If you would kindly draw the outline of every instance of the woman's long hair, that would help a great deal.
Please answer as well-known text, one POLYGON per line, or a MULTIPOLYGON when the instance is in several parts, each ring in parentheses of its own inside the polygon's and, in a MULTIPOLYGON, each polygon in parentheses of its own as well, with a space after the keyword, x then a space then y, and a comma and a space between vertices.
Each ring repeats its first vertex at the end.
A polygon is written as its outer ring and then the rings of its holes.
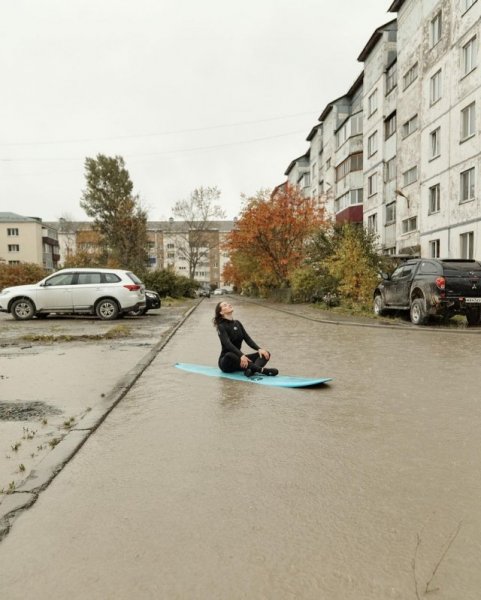
POLYGON ((215 315, 213 319, 213 325, 217 328, 220 323, 224 318, 221 314, 221 307, 222 301, 218 302, 215 308, 215 315))

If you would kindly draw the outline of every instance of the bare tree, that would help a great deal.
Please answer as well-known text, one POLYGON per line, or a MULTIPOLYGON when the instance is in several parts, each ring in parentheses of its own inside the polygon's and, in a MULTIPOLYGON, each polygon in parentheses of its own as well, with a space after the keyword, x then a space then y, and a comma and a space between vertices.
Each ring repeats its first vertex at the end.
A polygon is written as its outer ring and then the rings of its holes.
POLYGON ((172 211, 175 217, 184 222, 186 231, 177 232, 182 242, 178 248, 179 256, 188 262, 189 270, 189 278, 193 280, 198 266, 208 259, 212 250, 219 246, 219 235, 212 229, 212 221, 225 219, 225 213, 219 203, 221 192, 217 187, 199 187, 192 192, 189 199, 177 201, 172 211))

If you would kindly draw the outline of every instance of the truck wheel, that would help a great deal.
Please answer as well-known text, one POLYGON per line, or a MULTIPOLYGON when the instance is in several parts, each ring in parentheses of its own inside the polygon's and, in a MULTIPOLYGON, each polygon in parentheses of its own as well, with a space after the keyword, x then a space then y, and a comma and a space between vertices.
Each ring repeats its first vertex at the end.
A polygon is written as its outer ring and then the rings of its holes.
POLYGON ((375 315, 377 316, 381 316, 385 314, 386 313, 384 305, 384 302, 382 297, 381 294, 377 294, 374 298, 373 309, 375 315))
POLYGON ((420 298, 415 298, 412 303, 410 310, 410 314, 411 322, 416 325, 424 325, 427 323, 428 317, 426 313, 425 304, 424 299, 420 298))
POLYGON ((481 313, 480 308, 470 308, 466 310, 466 319, 469 326, 474 326, 478 325, 480 321, 481 313))

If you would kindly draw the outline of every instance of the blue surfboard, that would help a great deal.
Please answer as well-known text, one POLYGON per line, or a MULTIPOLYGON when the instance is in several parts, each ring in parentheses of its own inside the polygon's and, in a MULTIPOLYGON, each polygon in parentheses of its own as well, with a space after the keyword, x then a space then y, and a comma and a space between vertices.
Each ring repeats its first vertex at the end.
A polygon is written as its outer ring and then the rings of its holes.
POLYGON ((268 376, 257 374, 251 377, 246 377, 243 372, 225 373, 216 367, 193 364, 185 363, 176 363, 175 366, 180 369, 193 373, 245 382, 277 387, 297 388, 317 386, 333 380, 330 378, 307 378, 281 375, 273 376, 268 376))

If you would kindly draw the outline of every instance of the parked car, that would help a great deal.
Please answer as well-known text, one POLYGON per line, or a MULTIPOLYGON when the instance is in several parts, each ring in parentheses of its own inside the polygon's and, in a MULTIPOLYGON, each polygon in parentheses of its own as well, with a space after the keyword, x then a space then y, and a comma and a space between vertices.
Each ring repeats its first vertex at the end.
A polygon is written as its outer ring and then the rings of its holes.
POLYGON ((222 295, 226 292, 223 289, 219 288, 218 288, 213 291, 213 295, 222 295))
POLYGON ((382 279, 374 291, 373 300, 375 314, 381 315, 390 310, 409 310, 411 321, 418 326, 426 323, 430 315, 438 315, 448 319, 457 314, 465 315, 469 325, 479 324, 481 315, 481 263, 475 260, 461 259, 409 259, 397 268, 391 275, 381 274, 382 279))
POLYGON ((5 288, 0 292, 0 312, 9 312, 16 320, 28 320, 34 317, 45 318, 51 313, 74 314, 93 314, 104 320, 112 320, 133 310, 141 309, 146 306, 145 287, 141 280, 133 273, 125 270, 98 268, 72 268, 61 270, 44 278, 39 283, 5 288))
POLYGON ((161 306, 161 299, 159 294, 153 290, 145 290, 145 294, 146 304, 144 307, 139 307, 129 312, 130 315, 137 316, 141 316, 147 314, 148 310, 155 309, 159 309, 161 306))
POLYGON ((197 294, 199 298, 200 297, 205 297, 210 298, 211 293, 209 289, 204 288, 200 288, 202 289, 199 289, 197 294))

